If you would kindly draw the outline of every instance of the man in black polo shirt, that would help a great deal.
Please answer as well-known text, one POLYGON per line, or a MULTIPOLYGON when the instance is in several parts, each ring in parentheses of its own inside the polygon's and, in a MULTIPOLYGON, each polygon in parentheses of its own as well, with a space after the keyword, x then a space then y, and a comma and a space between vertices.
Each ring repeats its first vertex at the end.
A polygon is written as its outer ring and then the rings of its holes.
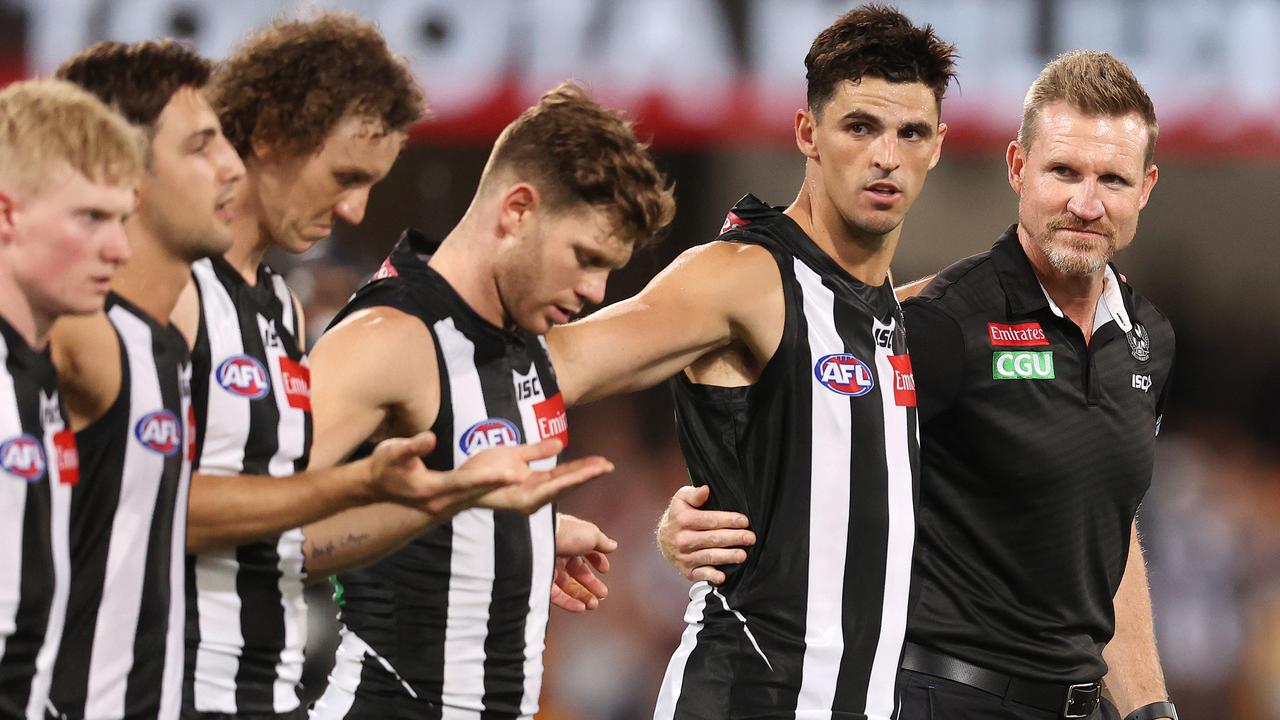
MULTIPOLYGON (((1121 280, 1107 262, 1134 238, 1138 216, 1158 178, 1153 155, 1158 128, 1150 99, 1127 67, 1106 53, 1078 52, 1062 56, 1045 67, 1028 92, 1018 139, 1008 149, 1009 182, 1020 198, 1018 221, 988 251, 947 268, 904 307, 922 430, 922 488, 906 645, 900 677, 900 720, 1108 717, 1114 710, 1097 704, 1102 677, 1117 707, 1132 720, 1176 717, 1166 693, 1154 645, 1148 588, 1133 518, 1151 479, 1154 449, 1173 359, 1174 333, 1165 316, 1121 280)), ((710 525, 676 499, 659 536, 665 553, 691 577, 695 566, 724 560, 706 554, 707 538, 692 531, 710 525)))

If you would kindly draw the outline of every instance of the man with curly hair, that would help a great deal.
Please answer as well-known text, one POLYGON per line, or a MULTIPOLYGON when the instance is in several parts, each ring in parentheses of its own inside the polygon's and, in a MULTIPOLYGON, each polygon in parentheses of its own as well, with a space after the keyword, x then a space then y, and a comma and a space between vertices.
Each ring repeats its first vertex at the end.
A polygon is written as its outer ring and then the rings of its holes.
MULTIPOLYGON (((311 381, 300 306, 279 275, 262 262, 271 247, 302 254, 329 234, 336 217, 355 225, 362 220, 371 187, 386 175, 424 107, 421 94, 404 61, 392 54, 376 28, 347 14, 326 13, 307 21, 279 21, 250 36, 215 72, 206 91, 228 139, 244 161, 246 180, 232 207, 230 251, 192 264, 193 282, 179 297, 173 324, 192 341, 192 402, 195 409, 197 466, 191 476, 187 544, 188 619, 183 718, 294 718, 306 715, 298 693, 308 621, 303 587, 316 559, 333 553, 333 539, 315 539, 300 527, 350 507, 389 498, 363 463, 348 464, 342 472, 305 472, 312 441, 323 447, 342 418, 312 414, 311 381)), ((601 466, 568 466, 555 472, 530 473, 527 461, 558 452, 551 443, 524 448, 503 448, 474 459, 442 492, 416 493, 407 485, 396 492, 404 503, 416 494, 426 514, 438 519, 481 500, 488 506, 529 513, 549 501, 558 491, 601 474, 601 466)), ((369 559, 356 551, 342 556, 350 564, 369 559)), ((434 440, 417 438, 419 452, 426 453, 434 440)), ((313 463, 319 471, 333 463, 313 463)))
MULTIPOLYGON (((98 42, 65 62, 56 72, 107 102, 148 135, 147 162, 138 188, 139 208, 124 224, 133 258, 116 276, 104 312, 60 321, 53 330, 53 358, 82 460, 82 481, 72 492, 71 584, 64 641, 54 668, 51 702, 59 718, 99 720, 130 716, 174 720, 179 716, 184 661, 185 557, 188 476, 195 449, 193 431, 196 417, 190 403, 191 368, 188 342, 168 320, 191 277, 191 262, 226 252, 232 245, 232 206, 245 169, 201 91, 211 75, 213 64, 173 40, 131 43, 98 42)), ((374 496, 420 502, 437 490, 454 491, 457 478, 427 471, 416 457, 430 438, 389 439, 368 458, 346 466, 310 472, 303 478, 309 486, 322 487, 343 483, 354 492, 364 485, 374 496)), ((249 489, 269 494, 268 478, 259 477, 249 489)))

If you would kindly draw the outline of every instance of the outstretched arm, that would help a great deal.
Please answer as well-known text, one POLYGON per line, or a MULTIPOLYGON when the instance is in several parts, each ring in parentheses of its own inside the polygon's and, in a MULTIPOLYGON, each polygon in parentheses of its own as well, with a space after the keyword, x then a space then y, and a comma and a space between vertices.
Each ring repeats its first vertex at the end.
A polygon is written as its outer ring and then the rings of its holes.
POLYGON ((1143 705, 1168 700, 1168 695, 1155 641, 1151 603, 1146 568, 1135 522, 1132 528, 1129 554, 1123 577, 1114 599, 1115 635, 1102 651, 1109 670, 1105 680, 1109 692, 1122 716, 1143 705))
POLYGON ((770 254, 761 247, 728 242, 715 242, 689 249, 653 279, 640 294, 603 309, 582 320, 552 329, 546 339, 566 404, 576 404, 649 387, 676 374, 707 353, 741 341, 756 358, 768 359, 780 342, 783 316, 782 288, 778 269, 770 254))

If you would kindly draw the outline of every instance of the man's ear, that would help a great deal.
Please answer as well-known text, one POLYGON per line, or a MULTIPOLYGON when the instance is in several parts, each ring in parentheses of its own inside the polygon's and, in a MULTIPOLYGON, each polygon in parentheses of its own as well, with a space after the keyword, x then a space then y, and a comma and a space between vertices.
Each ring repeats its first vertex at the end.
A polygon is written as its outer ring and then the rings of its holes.
POLYGON ((498 218, 500 230, 504 236, 515 235, 522 226, 531 221, 541 204, 541 196, 537 188, 527 182, 522 181, 515 183, 504 190, 502 194, 498 211, 498 218))
POLYGON ((794 125, 796 143, 798 148, 806 158, 813 160, 820 160, 819 153, 814 138, 817 121, 809 109, 798 109, 795 116, 794 125))

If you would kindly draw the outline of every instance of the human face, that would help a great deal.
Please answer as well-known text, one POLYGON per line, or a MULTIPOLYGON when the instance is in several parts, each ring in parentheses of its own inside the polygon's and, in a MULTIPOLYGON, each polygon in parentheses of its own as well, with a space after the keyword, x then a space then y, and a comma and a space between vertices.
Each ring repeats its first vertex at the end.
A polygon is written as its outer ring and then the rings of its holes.
POLYGON ((604 300, 608 273, 625 265, 632 253, 632 244, 616 236, 606 213, 602 209, 578 203, 567 209, 549 209, 544 205, 532 211, 501 244, 495 260, 498 293, 506 315, 514 325, 537 334, 544 334, 554 325, 567 323, 589 304, 599 304, 604 300))
POLYGON ((233 201, 244 174, 244 166, 238 155, 223 135, 217 117, 199 90, 185 86, 175 92, 159 116, 151 146, 149 168, 140 181, 138 220, 146 224, 171 251, 189 262, 204 257, 225 253, 231 247, 232 235, 233 201))
POLYGON ((1129 246, 1135 234, 1140 210, 1145 206, 1159 174, 1155 165, 1145 167, 1148 127, 1137 113, 1116 117, 1088 116, 1062 101, 1048 104, 1041 110, 1036 135, 1027 148, 1011 142, 1007 154, 1010 184, 1019 196, 1019 235, 1034 265, 1043 270, 1051 269, 1066 276, 1090 276, 1101 271, 1115 253, 1129 246))
POLYGON ((116 186, 91 180, 64 163, 50 173, 39 191, 19 197, 0 192, 0 252, 16 283, 26 298, 38 323, 46 325, 62 314, 87 314, 101 310, 114 273, 131 255, 122 222, 135 208, 135 190, 133 185, 116 186))
POLYGON ((796 125, 797 144, 811 162, 806 178, 819 208, 828 206, 840 216, 851 235, 881 238, 899 227, 923 187, 928 171, 937 164, 947 125, 939 123, 938 104, 932 89, 922 83, 893 83, 879 78, 865 77, 856 82, 842 81, 826 104, 816 114, 808 110, 798 111, 796 125))
POLYGON ((257 172, 258 200, 261 212, 260 223, 276 244, 295 254, 304 252, 331 233, 335 217, 357 226, 363 219, 371 188, 388 173, 406 139, 404 132, 387 132, 380 122, 366 117, 348 117, 336 125, 316 152, 303 157, 278 157, 268 148, 255 145, 254 151, 261 162, 250 163, 250 172, 257 172))

